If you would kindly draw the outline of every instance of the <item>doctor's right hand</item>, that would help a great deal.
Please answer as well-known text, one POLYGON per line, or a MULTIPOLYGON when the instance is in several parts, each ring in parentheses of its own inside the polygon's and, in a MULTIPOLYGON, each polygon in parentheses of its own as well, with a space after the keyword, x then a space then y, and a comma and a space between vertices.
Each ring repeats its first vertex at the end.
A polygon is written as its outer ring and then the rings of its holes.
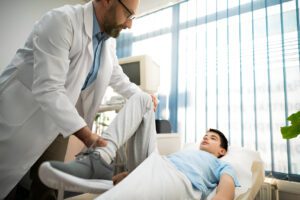
POLYGON ((91 130, 86 126, 82 128, 81 129, 74 133, 74 135, 78 138, 84 143, 86 147, 91 147, 92 145, 101 147, 105 147, 107 145, 107 141, 98 135, 97 134, 93 134, 91 130))
POLYGON ((99 147, 103 147, 107 145, 107 141, 100 136, 96 134, 91 134, 90 140, 89 143, 88 141, 89 145, 86 144, 87 147, 91 147, 92 145, 96 147, 96 146, 99 147))

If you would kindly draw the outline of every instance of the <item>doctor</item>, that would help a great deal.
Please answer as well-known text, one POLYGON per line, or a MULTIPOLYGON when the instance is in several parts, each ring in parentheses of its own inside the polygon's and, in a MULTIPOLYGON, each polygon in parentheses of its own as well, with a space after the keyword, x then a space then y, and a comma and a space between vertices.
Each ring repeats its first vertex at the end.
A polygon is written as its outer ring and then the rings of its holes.
MULTIPOLYGON (((127 98, 140 91, 136 85, 131 83, 118 64, 116 53, 115 41, 122 29, 130 28, 140 0, 94 0, 84 5, 66 6, 55 9, 47 13, 36 23, 23 48, 19 49, 15 56, 0 77, 0 199, 4 199, 14 187, 54 140, 59 135, 67 137, 73 134, 79 138, 87 147, 96 141, 98 146, 106 146, 106 141, 91 132, 93 120, 107 87, 112 86, 114 90, 127 98)), ((156 107, 155 96, 153 101, 156 107)))

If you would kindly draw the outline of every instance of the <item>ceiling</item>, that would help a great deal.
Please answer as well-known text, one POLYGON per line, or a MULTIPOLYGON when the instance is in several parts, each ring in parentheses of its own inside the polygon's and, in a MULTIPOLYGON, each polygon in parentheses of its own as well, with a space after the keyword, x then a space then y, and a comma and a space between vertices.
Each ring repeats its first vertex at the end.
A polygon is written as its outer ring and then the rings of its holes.
POLYGON ((181 2, 186 1, 187 0, 140 0, 141 4, 140 2, 139 12, 139 16, 142 16, 158 10, 181 2))
MULTIPOLYGON (((138 17, 143 16, 161 9, 164 8, 168 7, 187 0, 140 0, 140 5, 138 13, 138 17)), ((89 0, 82 0, 85 2, 91 1, 89 0)))

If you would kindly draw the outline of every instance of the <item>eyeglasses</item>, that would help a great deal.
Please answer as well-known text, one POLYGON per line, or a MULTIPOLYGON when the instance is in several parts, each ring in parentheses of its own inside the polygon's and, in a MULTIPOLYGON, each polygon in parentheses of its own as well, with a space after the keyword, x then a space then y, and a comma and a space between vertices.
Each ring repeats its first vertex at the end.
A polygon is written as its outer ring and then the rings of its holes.
POLYGON ((121 0, 118 0, 118 1, 125 9, 129 14, 130 15, 126 18, 132 20, 136 17, 134 13, 131 11, 129 9, 121 0))

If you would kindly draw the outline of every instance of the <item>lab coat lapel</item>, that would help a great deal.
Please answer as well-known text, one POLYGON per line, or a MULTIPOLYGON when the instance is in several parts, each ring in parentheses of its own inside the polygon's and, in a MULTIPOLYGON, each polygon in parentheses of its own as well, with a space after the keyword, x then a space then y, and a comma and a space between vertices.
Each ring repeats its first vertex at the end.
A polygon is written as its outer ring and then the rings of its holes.
POLYGON ((93 87, 95 87, 95 90, 93 99, 92 104, 89 110, 88 123, 92 123, 95 115, 98 110, 99 105, 100 105, 105 92, 107 87, 108 86, 110 77, 111 77, 112 69, 110 66, 113 66, 111 57, 109 54, 109 40, 105 41, 103 45, 101 50, 100 67, 97 76, 97 78, 93 87))
MULTIPOLYGON (((88 49, 89 53, 93 59, 93 43, 91 42, 92 40, 93 22, 93 6, 92 1, 90 2, 85 4, 84 7, 84 25, 85 31, 87 35, 89 40, 88 43, 88 49)), ((91 60, 93 60, 92 58, 91 60)))
MULTIPOLYGON (((84 67, 89 67, 92 65, 93 57, 94 57, 93 52, 92 34, 93 28, 93 7, 92 0, 84 5, 84 11, 83 15, 84 19, 84 28, 85 32, 88 37, 88 42, 87 40, 88 46, 88 58, 87 58, 90 62, 89 61, 88 66, 81 66, 84 67)), ((92 97, 89 95, 93 95, 92 89, 90 89, 94 86, 92 86, 83 91, 82 90, 78 101, 76 106, 77 108, 85 119, 89 118, 89 115, 91 107, 93 96, 92 97)), ((87 73, 84 77, 86 78, 87 74, 88 74, 89 70, 87 70, 87 73)))

